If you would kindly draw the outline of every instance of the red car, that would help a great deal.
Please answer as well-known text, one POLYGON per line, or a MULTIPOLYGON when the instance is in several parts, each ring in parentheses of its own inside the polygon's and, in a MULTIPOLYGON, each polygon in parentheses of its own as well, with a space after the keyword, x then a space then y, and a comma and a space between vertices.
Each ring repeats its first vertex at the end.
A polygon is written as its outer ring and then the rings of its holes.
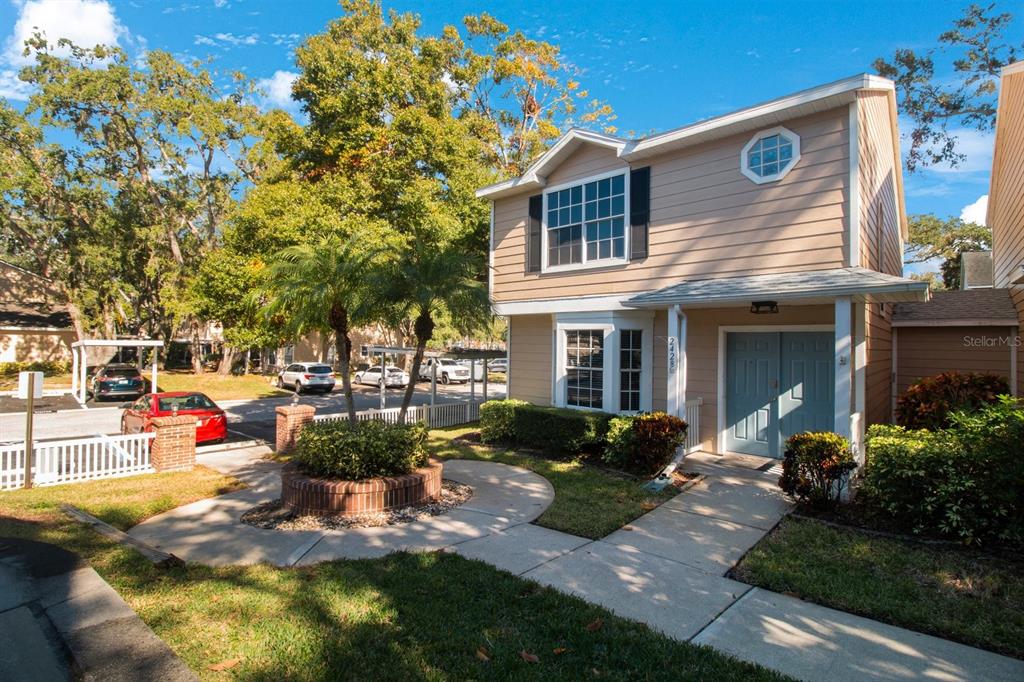
POLYGON ((121 422, 121 430, 122 434, 148 432, 153 430, 152 419, 158 417, 173 416, 176 407, 178 416, 194 416, 196 420, 196 443, 219 442, 227 438, 227 420, 224 411, 205 395, 197 392, 164 392, 144 395, 124 409, 121 422))

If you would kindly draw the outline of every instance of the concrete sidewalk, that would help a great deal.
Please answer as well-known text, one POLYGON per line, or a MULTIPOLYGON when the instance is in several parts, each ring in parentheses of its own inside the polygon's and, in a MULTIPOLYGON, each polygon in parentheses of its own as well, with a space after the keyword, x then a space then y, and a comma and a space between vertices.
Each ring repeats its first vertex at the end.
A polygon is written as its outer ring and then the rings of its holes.
POLYGON ((197 680, 192 672, 99 575, 72 553, 50 544, 4 537, 0 542, 0 653, 0 679, 8 681, 44 682, 73 679, 96 680, 165 680, 172 682, 197 680))
POLYGON ((238 516, 256 503, 278 496, 278 464, 261 459, 266 447, 202 456, 202 463, 244 479, 250 489, 180 508, 136 526, 130 533, 190 561, 219 564, 267 561, 281 565, 309 564, 332 559, 374 557, 400 550, 423 551, 443 549, 482 561, 603 606, 620 615, 644 623, 679 640, 703 644, 800 679, 839 682, 869 680, 1024 680, 1024 662, 790 598, 728 579, 724 574, 788 512, 789 504, 777 487, 777 473, 730 465, 721 458, 700 454, 688 457, 682 466, 706 477, 686 491, 604 539, 593 541, 530 524, 555 498, 549 482, 526 469, 485 462, 450 460, 445 462, 445 477, 474 486, 474 498, 448 514, 401 526, 321 532, 264 531, 237 523, 238 516))

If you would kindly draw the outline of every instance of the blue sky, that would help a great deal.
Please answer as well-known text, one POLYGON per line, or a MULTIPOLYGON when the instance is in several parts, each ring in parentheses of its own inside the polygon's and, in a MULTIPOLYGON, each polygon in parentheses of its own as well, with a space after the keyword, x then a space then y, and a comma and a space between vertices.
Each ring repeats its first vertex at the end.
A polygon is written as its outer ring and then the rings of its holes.
MULTIPOLYGON (((967 3, 935 1, 777 2, 659 2, 633 3, 594 1, 584 3, 423 1, 400 0, 385 6, 421 14, 426 32, 434 32, 466 15, 485 10, 518 29, 557 44, 580 71, 584 86, 614 106, 621 131, 653 132, 683 125, 867 70, 875 57, 891 55, 897 47, 924 48, 933 44, 967 3)), ((217 69, 240 70, 262 81, 271 101, 285 106, 294 69, 293 50, 308 34, 319 32, 340 10, 333 0, 0 0, 0 39, 4 40, 0 69, 0 94, 14 100, 25 96, 12 77, 20 61, 16 47, 33 25, 43 27, 51 38, 64 33, 83 43, 115 41, 134 54, 158 47, 182 57, 213 57, 217 69)), ((966 130, 959 133, 968 161, 961 169, 938 168, 907 175, 907 211, 959 215, 969 206, 967 217, 982 218, 991 158, 992 136, 966 130)), ((1024 15, 1012 26, 1011 37, 1020 45, 1024 31, 1024 15)))

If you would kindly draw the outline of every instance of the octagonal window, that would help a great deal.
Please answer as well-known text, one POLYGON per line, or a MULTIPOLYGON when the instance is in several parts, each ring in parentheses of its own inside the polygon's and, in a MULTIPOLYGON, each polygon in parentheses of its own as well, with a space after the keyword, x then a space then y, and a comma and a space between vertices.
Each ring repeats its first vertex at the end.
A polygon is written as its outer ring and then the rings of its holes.
POLYGON ((759 184, 780 180, 789 172, 799 159, 800 153, 799 137, 791 131, 780 127, 758 133, 744 147, 741 156, 741 170, 746 177, 759 184))

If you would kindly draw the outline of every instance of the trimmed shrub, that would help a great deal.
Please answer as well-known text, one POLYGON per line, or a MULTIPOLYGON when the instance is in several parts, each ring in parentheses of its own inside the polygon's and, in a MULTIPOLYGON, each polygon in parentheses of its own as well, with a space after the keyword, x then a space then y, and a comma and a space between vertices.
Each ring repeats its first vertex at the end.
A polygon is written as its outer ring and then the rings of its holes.
POLYGON ((480 406, 480 427, 481 441, 485 443, 512 442, 515 436, 514 423, 514 412, 516 408, 529 404, 524 401, 512 399, 489 401, 480 406))
POLYGON ((351 480, 403 475, 425 465, 429 459, 425 445, 428 431, 424 424, 389 424, 375 419, 351 424, 347 421, 315 422, 304 427, 299 436, 294 453, 295 460, 304 473, 313 476, 351 480))
POLYGON ((670 462, 677 448, 685 442, 687 423, 681 419, 663 412, 658 412, 629 416, 616 416, 609 421, 604 450, 601 459, 610 466, 642 476, 654 475, 670 462))
POLYGON ((45 376, 51 376, 70 373, 72 364, 68 361, 35 361, 33 362, 4 362, 0 363, 0 377, 8 378, 15 377, 22 371, 38 371, 43 372, 45 376))
POLYGON ((608 423, 612 415, 602 412, 546 407, 525 404, 513 408, 514 442, 518 445, 539 450, 554 455, 594 454, 598 452, 603 442, 608 429, 608 423))
POLYGON ((950 537, 968 544, 978 544, 991 537, 1016 544, 1024 540, 1024 459, 1019 452, 1024 439, 1024 409, 1019 402, 1005 397, 993 405, 987 405, 974 412, 959 412, 949 416, 950 428, 939 431, 909 430, 902 427, 874 426, 869 429, 867 440, 867 461, 857 500, 913 533, 950 537))
POLYGON ((1008 383, 1003 377, 993 374, 948 372, 922 379, 908 388, 897 400, 896 416, 898 424, 909 429, 937 429, 949 426, 949 416, 956 411, 974 411, 985 405, 995 403, 998 397, 1009 393, 1008 383))
POLYGON ((784 492, 796 498, 800 504, 818 508, 832 507, 838 500, 847 483, 849 475, 857 466, 848 439, 832 432, 805 432, 791 436, 786 442, 782 475, 778 482, 784 492))

